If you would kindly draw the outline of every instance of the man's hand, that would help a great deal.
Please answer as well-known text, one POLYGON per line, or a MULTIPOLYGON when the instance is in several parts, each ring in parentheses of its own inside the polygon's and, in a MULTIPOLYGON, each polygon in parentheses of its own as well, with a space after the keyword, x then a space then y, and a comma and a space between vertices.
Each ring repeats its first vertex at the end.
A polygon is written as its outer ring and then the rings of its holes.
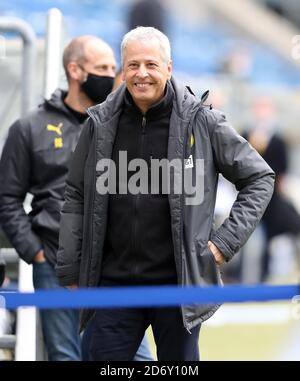
POLYGON ((213 242, 209 241, 208 242, 208 247, 209 249, 212 253, 214 257, 217 264, 217 265, 221 265, 222 264, 226 261, 224 255, 222 253, 213 242))
POLYGON ((44 255, 44 251, 42 250, 40 250, 35 256, 33 260, 36 263, 41 263, 46 262, 46 259, 44 255))

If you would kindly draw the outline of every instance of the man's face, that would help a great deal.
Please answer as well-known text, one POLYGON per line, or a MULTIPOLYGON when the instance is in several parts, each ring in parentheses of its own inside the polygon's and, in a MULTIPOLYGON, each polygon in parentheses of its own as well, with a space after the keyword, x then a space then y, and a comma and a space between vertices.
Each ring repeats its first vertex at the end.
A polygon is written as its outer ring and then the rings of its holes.
POLYGON ((126 83, 127 88, 131 95, 136 105, 140 108, 142 112, 146 112, 149 108, 163 97, 166 81, 171 78, 172 66, 171 62, 167 63, 163 60, 161 50, 158 41, 150 41, 146 43, 137 41, 133 41, 128 44, 124 52, 123 73, 123 79, 126 83))

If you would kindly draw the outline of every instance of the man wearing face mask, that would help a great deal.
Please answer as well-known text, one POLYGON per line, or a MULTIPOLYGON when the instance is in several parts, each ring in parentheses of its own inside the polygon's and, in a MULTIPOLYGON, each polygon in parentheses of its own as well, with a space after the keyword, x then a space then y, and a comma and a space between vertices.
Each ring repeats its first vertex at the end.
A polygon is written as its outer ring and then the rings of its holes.
MULTIPOLYGON (((35 288, 50 289, 59 287, 54 268, 58 246, 60 215, 66 179, 72 154, 75 148, 87 116, 86 109, 105 100, 112 89, 114 81, 116 64, 112 49, 102 40, 93 36, 81 36, 72 40, 66 47, 63 54, 63 64, 68 83, 68 91, 56 90, 49 100, 45 100, 36 111, 17 121, 11 126, 3 151, 0 164, 0 221, 4 231, 21 258, 26 262, 33 265, 33 282, 35 288), (28 216, 24 211, 23 202, 27 193, 33 194, 32 210, 28 216)), ((78 310, 41 310, 41 316, 43 333, 49 361, 81 360, 81 345, 78 330, 78 310)))

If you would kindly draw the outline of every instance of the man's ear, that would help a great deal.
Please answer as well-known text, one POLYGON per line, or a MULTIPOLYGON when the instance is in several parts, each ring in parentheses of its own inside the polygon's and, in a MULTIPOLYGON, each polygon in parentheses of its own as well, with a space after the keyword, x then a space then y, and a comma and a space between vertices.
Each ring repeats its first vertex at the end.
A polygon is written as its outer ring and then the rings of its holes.
POLYGON ((81 78, 81 71, 77 64, 74 62, 70 62, 67 66, 67 70, 70 78, 71 78, 75 80, 80 80, 81 78))
POLYGON ((172 62, 171 60, 168 64, 167 68, 168 72, 168 78, 170 81, 172 74, 172 62))

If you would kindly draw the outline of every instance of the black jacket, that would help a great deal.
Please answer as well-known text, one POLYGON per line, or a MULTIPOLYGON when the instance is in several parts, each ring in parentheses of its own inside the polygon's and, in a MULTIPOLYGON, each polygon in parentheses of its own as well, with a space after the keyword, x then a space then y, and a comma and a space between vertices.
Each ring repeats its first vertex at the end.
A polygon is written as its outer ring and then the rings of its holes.
MULTIPOLYGON (((178 284, 185 286, 196 285, 221 284, 221 277, 213 256, 207 245, 208 239, 212 240, 228 260, 242 247, 258 223, 272 195, 274 179, 274 173, 258 154, 228 123, 222 113, 205 107, 188 89, 172 80, 172 86, 175 94, 170 122, 170 129, 168 145, 168 160, 178 159, 181 165, 171 172, 171 190, 168 198, 171 212, 171 225, 178 284), (212 228, 219 171, 234 184, 239 192, 236 200, 232 207, 230 215, 216 231, 212 228), (177 193, 172 185, 178 183, 178 174, 182 170, 185 176, 196 171, 197 166, 185 165, 186 161, 191 155, 197 161, 202 169, 199 174, 201 191, 196 203, 195 198, 183 193, 177 193)), ((121 86, 102 104, 89 109, 89 118, 76 148, 68 177, 61 223, 60 242, 57 260, 57 274, 62 285, 77 283, 83 287, 97 287, 100 278, 103 258, 103 249, 106 232, 109 195, 96 191, 99 186, 97 176, 99 160, 111 158, 113 146, 124 99, 125 86, 121 86)), ((189 330, 210 317, 217 310, 218 305, 182 306, 183 325, 189 330)), ((83 327, 91 315, 91 311, 84 311, 82 318, 83 327)))
POLYGON ((58 89, 52 96, 50 100, 46 101, 36 110, 24 118, 17 120, 11 127, 2 154, 0 165, 0 220, 2 228, 13 246, 21 257, 28 263, 32 262, 34 256, 41 248, 45 249, 45 254, 50 263, 54 264, 58 245, 58 240, 60 216, 60 211, 62 206, 66 179, 72 154, 79 138, 81 130, 81 126, 64 105, 63 100, 65 93, 58 89), (33 195, 32 210, 28 216, 25 212, 23 205, 24 199, 28 192, 33 195))

